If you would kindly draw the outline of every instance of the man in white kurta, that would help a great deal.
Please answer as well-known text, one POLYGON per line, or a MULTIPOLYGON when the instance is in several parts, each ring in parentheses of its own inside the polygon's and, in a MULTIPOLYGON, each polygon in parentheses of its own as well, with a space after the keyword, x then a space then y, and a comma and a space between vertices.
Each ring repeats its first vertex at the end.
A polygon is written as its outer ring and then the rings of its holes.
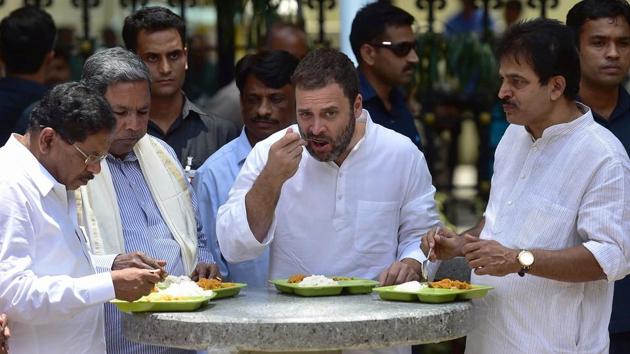
MULTIPOLYGON (((249 228, 244 200, 245 195, 266 163, 270 146, 286 134, 286 130, 278 132, 254 147, 232 189, 229 201, 218 210, 217 234, 222 253, 229 262, 237 262, 255 258, 270 246, 270 278, 286 278, 295 273, 332 275, 341 274, 354 277, 376 279, 394 263, 405 259, 424 260, 424 255, 419 248, 419 237, 439 222, 433 199, 434 190, 424 157, 408 138, 372 122, 367 111, 364 110, 357 123, 366 125, 365 136, 352 150, 343 164, 339 167, 333 162, 322 162, 315 159, 304 149, 297 173, 284 184, 272 226, 264 242, 260 243, 254 236, 249 228)), ((409 353, 409 347, 380 350, 372 353, 409 353)), ((297 131, 297 124, 289 128, 297 131)))
MULTIPOLYGON (((228 200, 219 210, 217 220, 217 236, 223 256, 231 263, 256 258, 266 247, 270 247, 270 278, 284 278, 297 273, 353 276, 378 280, 387 285, 420 279, 420 264, 425 258, 419 247, 419 237, 439 223, 433 198, 435 190, 423 155, 407 137, 374 123, 367 111, 363 110, 358 78, 352 63, 344 54, 332 49, 318 49, 310 53, 300 62, 292 77, 296 95, 297 124, 278 132, 254 146, 233 186, 228 200)), ((410 348, 386 349, 385 352, 410 352, 410 348)))
POLYGON ((467 350, 471 353, 505 353, 519 351, 533 353, 555 352, 607 353, 609 321, 615 280, 623 278, 628 273, 628 264, 630 201, 630 179, 628 159, 622 145, 609 131, 595 123, 589 108, 581 107, 587 112, 576 120, 547 128, 541 138, 534 141, 523 126, 510 125, 497 149, 490 200, 485 215, 485 226, 479 238, 494 240, 509 248, 558 250, 582 245, 592 253, 606 275, 606 279, 594 281, 569 283, 528 275, 521 277, 514 273, 501 277, 472 274, 471 282, 496 287, 485 297, 475 302, 475 329, 468 335, 467 350))
POLYGON ((589 108, 575 101, 579 85, 579 57, 572 44, 572 33, 560 22, 541 19, 516 25, 507 32, 499 49, 501 61, 500 72, 503 82, 499 92, 510 125, 497 148, 489 202, 481 226, 462 236, 450 234, 435 238, 435 255, 441 259, 464 254, 473 270, 471 282, 495 287, 486 297, 474 301, 474 327, 467 337, 466 352, 470 354, 514 353, 608 353, 608 324, 611 312, 614 281, 622 278, 630 271, 630 162, 623 146, 609 131, 595 122, 589 108))
POLYGON ((105 352, 102 303, 114 298, 114 289, 110 273, 95 274, 85 242, 76 227, 76 215, 73 191, 68 191, 48 173, 14 135, 0 151, 0 166, 11 166, 3 174, 0 196, 4 211, 11 211, 14 215, 0 214, 0 229, 5 238, 3 245, 10 253, 11 258, 3 257, 0 269, 3 273, 0 283, 3 287, 0 293, 4 299, 16 301, 8 305, 7 310, 11 319, 11 349, 22 353, 73 352, 105 352), (18 284, 19 274, 25 274, 18 284))
POLYGON ((24 137, 14 134, 0 150, 0 167, 4 170, 0 175, 0 274, 0 312, 6 312, 11 320, 11 353, 37 354, 44 353, 105 353, 103 304, 117 296, 130 302, 149 292, 160 278, 148 270, 128 269, 96 274, 93 262, 84 236, 77 225, 74 189, 85 183, 100 171, 98 165, 102 155, 109 147, 110 132, 115 123, 106 102, 86 88, 75 83, 56 86, 35 109, 28 134, 24 137), (95 130, 81 132, 82 128, 95 130), (64 117, 65 113, 73 118, 64 117))
MULTIPOLYGON (((295 273, 341 275, 374 279, 395 261, 410 258, 421 261, 425 258, 419 248, 419 237, 439 222, 433 198, 434 190, 424 157, 408 138, 372 122, 366 110, 357 121, 366 124, 365 136, 352 150, 342 165, 338 166, 333 162, 321 162, 312 157, 305 149, 302 153, 302 160, 296 174, 284 184, 273 223, 264 242, 260 243, 254 237, 248 225, 244 197, 266 163, 270 146, 287 133, 284 129, 256 145, 248 157, 232 189, 228 202, 219 209, 217 233, 223 254, 231 263, 256 258, 267 247, 271 247, 270 264, 270 278, 286 278, 295 273)), ((297 131, 297 124, 289 128, 297 131)))

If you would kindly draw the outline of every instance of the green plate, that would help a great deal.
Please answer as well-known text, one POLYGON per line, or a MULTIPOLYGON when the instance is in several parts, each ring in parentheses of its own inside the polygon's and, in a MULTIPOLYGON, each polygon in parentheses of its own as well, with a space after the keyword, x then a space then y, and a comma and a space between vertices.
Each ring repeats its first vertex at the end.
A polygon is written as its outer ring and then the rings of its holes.
POLYGON ((116 299, 109 301, 117 306, 120 311, 127 312, 180 312, 193 311, 208 303, 208 301, 218 295, 215 292, 212 296, 207 296, 193 297, 183 300, 161 301, 139 301, 129 302, 116 299))
POLYGON ((378 282, 372 280, 359 278, 350 278, 352 279, 338 281, 338 285, 324 286, 301 287, 296 283, 289 283, 287 279, 275 279, 270 281, 281 292, 307 297, 316 296, 330 296, 346 294, 363 294, 370 293, 374 287, 378 285, 378 282))
POLYGON ((489 290, 493 289, 493 287, 480 285, 472 285, 472 289, 465 290, 459 289, 453 289, 425 288, 415 292, 404 292, 394 290, 395 286, 389 286, 374 288, 373 290, 379 294, 380 298, 384 300, 413 302, 417 301, 429 303, 442 303, 460 300, 467 300, 480 298, 486 295, 489 290))
POLYGON ((214 298, 215 300, 218 299, 235 296, 239 293, 241 289, 247 286, 247 284, 243 283, 231 283, 235 285, 234 286, 227 288, 216 289, 212 291, 217 295, 214 298))

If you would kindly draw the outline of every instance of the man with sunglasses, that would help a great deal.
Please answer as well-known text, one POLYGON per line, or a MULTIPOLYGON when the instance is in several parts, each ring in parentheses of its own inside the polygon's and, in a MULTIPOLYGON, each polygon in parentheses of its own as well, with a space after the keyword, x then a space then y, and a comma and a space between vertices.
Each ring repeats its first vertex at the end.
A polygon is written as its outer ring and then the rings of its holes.
POLYGON ((358 11, 353 21, 350 37, 351 46, 358 62, 358 70, 360 82, 360 92, 363 98, 363 106, 370 114, 373 121, 410 138, 417 147, 422 150, 421 140, 412 115, 406 104, 405 96, 399 87, 410 82, 419 59, 415 51, 416 41, 411 26, 414 21, 413 16, 401 9, 385 2, 376 2, 367 5, 358 11))
MULTIPOLYGON (((28 131, 24 136, 13 134, 5 146, 0 149, 0 185, 0 246, 0 312, 11 318, 11 353, 105 353, 105 345, 102 304, 116 298, 131 301, 149 293, 160 278, 160 271, 134 268, 96 272, 95 266, 100 259, 89 252, 85 237, 77 225, 74 190, 85 184, 101 171, 100 162, 109 149, 111 133, 116 123, 107 103, 98 95, 86 87, 76 83, 58 85, 38 103, 31 115, 28 131)), ((5 317, 0 314, 0 330, 3 337, 7 336, 5 317)), ((6 342, 0 339, 0 353, 6 349, 6 342)))

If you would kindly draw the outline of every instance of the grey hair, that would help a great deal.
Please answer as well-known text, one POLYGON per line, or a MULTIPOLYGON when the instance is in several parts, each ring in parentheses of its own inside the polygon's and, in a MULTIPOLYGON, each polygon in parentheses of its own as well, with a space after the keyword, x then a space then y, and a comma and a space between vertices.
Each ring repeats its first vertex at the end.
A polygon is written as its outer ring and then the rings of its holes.
POLYGON ((146 81, 150 88, 151 80, 149 70, 142 60, 135 54, 127 50, 120 47, 115 47, 100 51, 94 54, 87 59, 83 67, 81 82, 101 94, 104 95, 108 87, 116 83, 123 82, 146 81))

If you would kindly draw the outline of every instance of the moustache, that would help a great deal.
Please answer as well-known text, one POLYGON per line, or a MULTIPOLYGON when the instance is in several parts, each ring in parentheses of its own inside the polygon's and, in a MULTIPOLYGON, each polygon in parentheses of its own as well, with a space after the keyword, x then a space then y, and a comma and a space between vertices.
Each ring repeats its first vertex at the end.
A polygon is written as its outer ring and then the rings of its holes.
POLYGON ((258 116, 254 116, 251 120, 254 122, 264 122, 275 123, 278 121, 270 116, 262 116, 256 115, 258 116))
POLYGON ((90 173, 88 173, 86 174, 82 176, 81 175, 81 179, 84 179, 88 181, 89 181, 95 178, 94 174, 90 173))
POLYGON ((140 140, 143 136, 144 135, 140 135, 132 134, 134 135, 130 135, 123 137, 122 137, 116 140, 136 140, 136 141, 140 140))
POLYGON ((303 135, 303 139, 309 141, 311 141, 317 143, 323 144, 332 142, 332 140, 326 136, 322 135, 321 135, 305 134, 307 135, 303 135))
POLYGON ((501 99, 502 106, 503 105, 508 105, 516 107, 517 106, 515 102, 507 98, 503 98, 505 99, 501 99))
POLYGON ((408 64, 403 68, 403 72, 406 72, 411 71, 411 72, 415 71, 416 67, 416 65, 414 64, 408 64))

